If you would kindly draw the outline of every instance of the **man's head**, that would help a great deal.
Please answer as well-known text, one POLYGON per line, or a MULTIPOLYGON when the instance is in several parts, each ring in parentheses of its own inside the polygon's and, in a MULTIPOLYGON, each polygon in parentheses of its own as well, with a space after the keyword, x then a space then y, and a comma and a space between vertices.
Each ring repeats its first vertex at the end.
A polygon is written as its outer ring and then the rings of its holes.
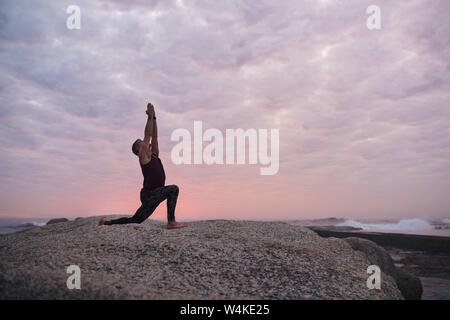
POLYGON ((139 150, 143 142, 141 139, 137 139, 133 144, 132 147, 132 151, 137 157, 139 154, 139 150))
MULTIPOLYGON (((140 139, 138 139, 133 143, 132 148, 132 152, 137 156, 139 155, 139 151, 142 145, 143 141, 140 139)), ((150 143, 149 148, 151 151, 151 145, 150 143)))

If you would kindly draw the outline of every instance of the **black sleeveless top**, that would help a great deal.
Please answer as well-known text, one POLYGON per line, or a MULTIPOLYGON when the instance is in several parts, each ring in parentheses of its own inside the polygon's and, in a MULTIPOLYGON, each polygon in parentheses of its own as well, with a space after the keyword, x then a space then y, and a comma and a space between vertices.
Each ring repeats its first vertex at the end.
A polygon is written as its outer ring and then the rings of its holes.
POLYGON ((144 165, 140 164, 141 168, 144 178, 143 187, 140 194, 145 193, 145 194, 154 189, 165 185, 165 178, 166 178, 164 169, 161 161, 159 157, 152 153, 150 162, 144 165))

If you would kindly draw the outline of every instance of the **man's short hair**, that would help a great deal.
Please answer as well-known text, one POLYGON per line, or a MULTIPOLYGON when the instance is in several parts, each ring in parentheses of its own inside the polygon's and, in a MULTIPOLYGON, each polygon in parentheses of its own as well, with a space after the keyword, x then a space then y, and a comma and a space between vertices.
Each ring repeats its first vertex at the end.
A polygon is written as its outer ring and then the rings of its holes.
POLYGON ((132 152, 137 156, 139 155, 139 151, 138 146, 139 139, 138 139, 133 143, 132 148, 132 152))

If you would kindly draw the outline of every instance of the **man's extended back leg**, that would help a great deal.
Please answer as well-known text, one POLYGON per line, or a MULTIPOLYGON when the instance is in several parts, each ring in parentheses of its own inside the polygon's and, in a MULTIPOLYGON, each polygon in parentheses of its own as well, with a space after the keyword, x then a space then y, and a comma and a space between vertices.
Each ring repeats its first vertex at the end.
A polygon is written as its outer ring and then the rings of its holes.
POLYGON ((145 205, 141 205, 137 210, 135 214, 131 217, 125 217, 113 220, 107 221, 104 222, 105 225, 122 224, 137 223, 139 224, 146 220, 151 214, 155 209, 157 207, 150 207, 145 205))

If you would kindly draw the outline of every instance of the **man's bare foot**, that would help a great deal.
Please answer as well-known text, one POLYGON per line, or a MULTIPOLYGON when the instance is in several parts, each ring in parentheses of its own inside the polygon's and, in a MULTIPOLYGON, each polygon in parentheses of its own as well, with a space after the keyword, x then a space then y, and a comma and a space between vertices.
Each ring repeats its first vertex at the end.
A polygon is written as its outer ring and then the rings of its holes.
POLYGON ((180 222, 173 221, 172 222, 168 222, 167 227, 167 229, 173 229, 187 227, 187 225, 179 223, 180 222))
POLYGON ((106 221, 105 218, 101 218, 98 223, 97 226, 98 227, 104 225, 105 221, 106 221))

